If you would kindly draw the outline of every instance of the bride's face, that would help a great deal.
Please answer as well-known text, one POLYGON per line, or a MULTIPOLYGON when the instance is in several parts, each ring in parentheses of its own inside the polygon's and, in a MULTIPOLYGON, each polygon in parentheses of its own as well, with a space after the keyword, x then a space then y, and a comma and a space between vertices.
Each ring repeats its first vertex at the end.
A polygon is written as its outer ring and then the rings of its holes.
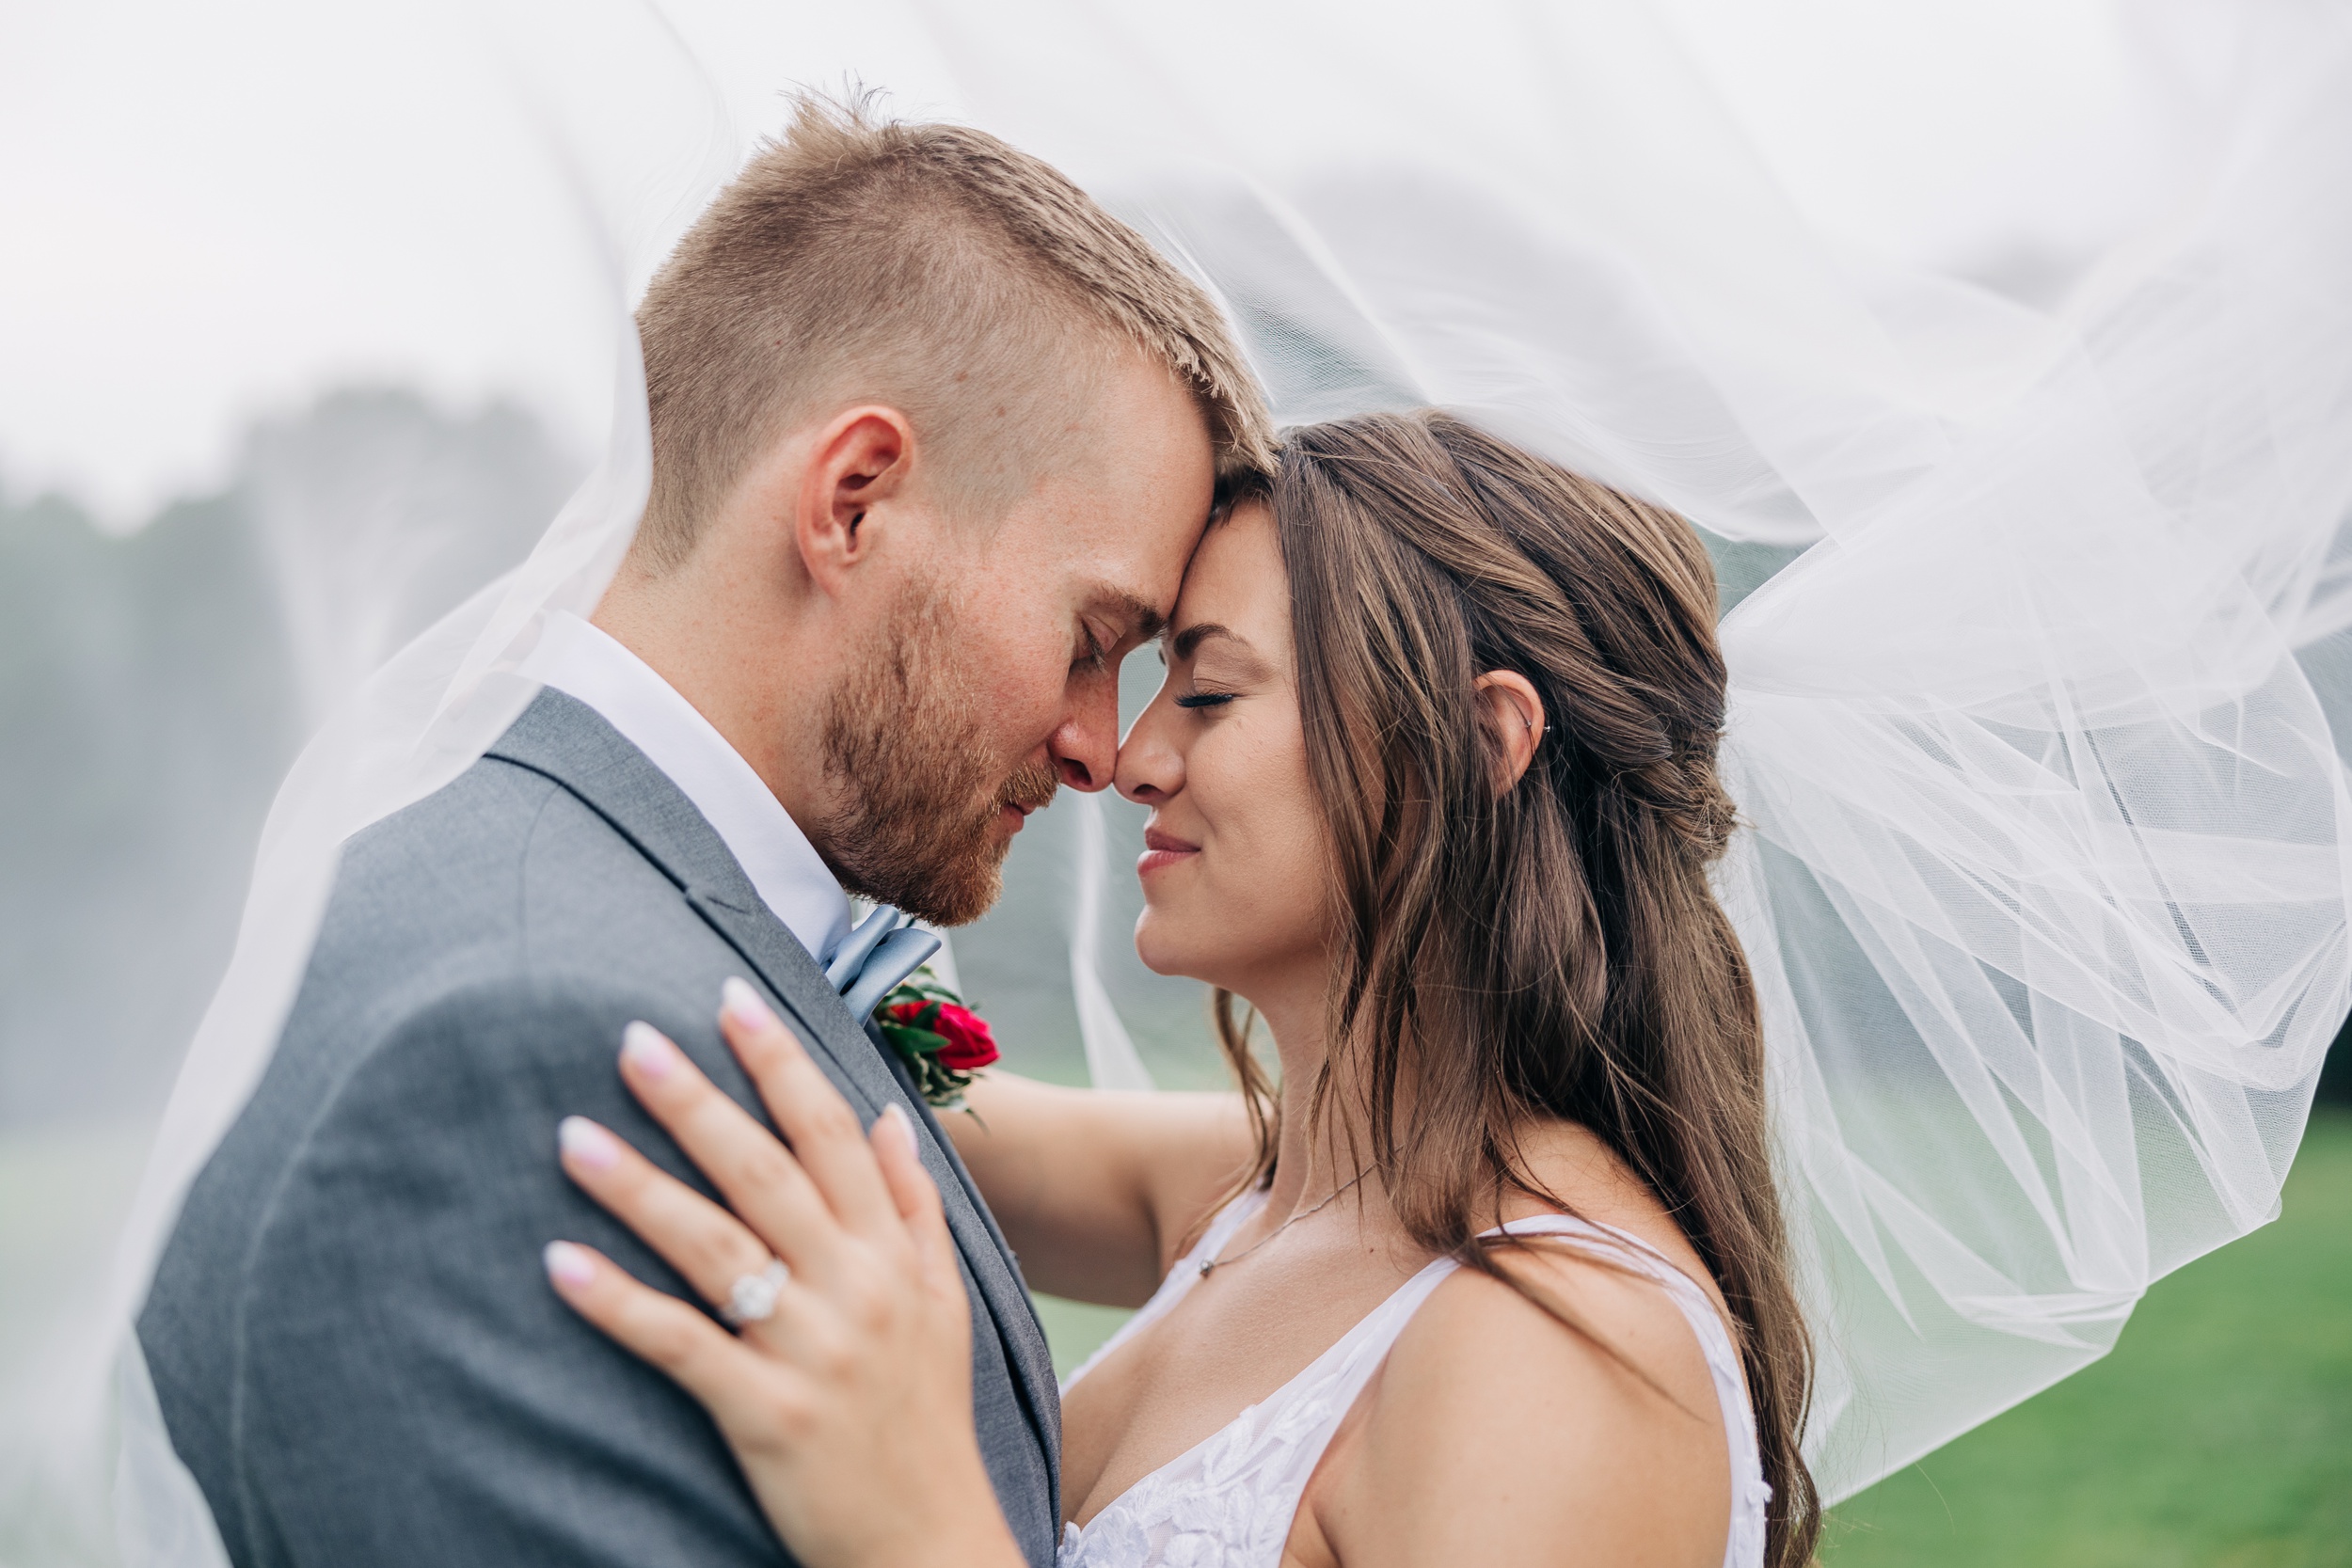
POLYGON ((1326 941, 1327 828, 1311 784, 1295 679, 1287 580, 1269 512, 1252 503, 1206 534, 1192 561, 1164 644, 1168 678, 1122 742, 1115 777, 1121 795, 1153 808, 1138 869, 1146 903, 1136 932, 1139 955, 1152 971, 1199 978, 1264 1005, 1273 990, 1321 980, 1326 941))

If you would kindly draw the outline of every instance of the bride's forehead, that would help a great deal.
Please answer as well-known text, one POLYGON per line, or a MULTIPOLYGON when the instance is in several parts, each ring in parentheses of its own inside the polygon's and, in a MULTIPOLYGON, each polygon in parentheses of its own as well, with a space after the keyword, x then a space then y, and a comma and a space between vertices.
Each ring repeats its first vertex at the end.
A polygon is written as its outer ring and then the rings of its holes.
POLYGON ((1198 623, 1214 622, 1255 637, 1263 634, 1279 637, 1288 627, 1288 582, 1270 516, 1260 507, 1237 513, 1207 530, 1189 564, 1169 630, 1172 638, 1198 623))
POLYGON ((1204 531, 1188 563, 1180 602, 1200 594, 1227 595, 1252 586, 1270 586, 1279 592, 1283 587, 1284 570, 1271 512, 1262 502, 1246 502, 1204 531))

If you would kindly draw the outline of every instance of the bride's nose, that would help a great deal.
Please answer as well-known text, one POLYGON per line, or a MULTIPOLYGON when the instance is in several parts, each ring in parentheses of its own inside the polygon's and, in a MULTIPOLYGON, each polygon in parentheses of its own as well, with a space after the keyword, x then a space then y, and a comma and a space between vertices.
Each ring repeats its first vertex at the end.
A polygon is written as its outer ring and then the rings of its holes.
POLYGON ((1163 692, 1148 705, 1120 742, 1116 760, 1114 784, 1122 798, 1139 803, 1156 805, 1169 799, 1184 788, 1184 759, 1169 736, 1167 723, 1169 708, 1163 692))

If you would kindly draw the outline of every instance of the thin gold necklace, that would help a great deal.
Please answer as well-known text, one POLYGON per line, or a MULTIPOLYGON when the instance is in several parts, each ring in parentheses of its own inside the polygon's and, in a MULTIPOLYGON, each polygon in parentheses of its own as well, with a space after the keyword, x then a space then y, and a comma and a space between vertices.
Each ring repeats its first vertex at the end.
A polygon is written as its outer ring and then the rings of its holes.
POLYGON ((1259 1241, 1230 1259, 1212 1256, 1199 1265, 1198 1275, 1205 1279, 1216 1266, 1238 1262, 1273 1241, 1292 1226, 1324 1209, 1361 1180, 1365 1173, 1361 1172, 1307 1211, 1294 1214, 1259 1241))

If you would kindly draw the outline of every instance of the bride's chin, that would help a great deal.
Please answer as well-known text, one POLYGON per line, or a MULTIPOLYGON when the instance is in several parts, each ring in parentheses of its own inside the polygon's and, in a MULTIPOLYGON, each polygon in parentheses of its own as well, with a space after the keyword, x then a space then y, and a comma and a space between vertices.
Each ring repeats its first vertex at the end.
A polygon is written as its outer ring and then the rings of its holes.
POLYGON ((1213 985, 1216 982, 1212 972, 1219 968, 1213 956, 1200 952, 1196 943, 1185 942, 1180 933, 1169 928, 1171 924, 1165 914, 1148 906, 1138 919, 1135 939, 1137 955, 1147 969, 1159 975, 1197 979, 1213 985))
POLYGON ((1190 977, 1173 956, 1166 952, 1161 944, 1146 941, 1139 930, 1136 945, 1138 958, 1147 969, 1156 974, 1171 977, 1190 977))

